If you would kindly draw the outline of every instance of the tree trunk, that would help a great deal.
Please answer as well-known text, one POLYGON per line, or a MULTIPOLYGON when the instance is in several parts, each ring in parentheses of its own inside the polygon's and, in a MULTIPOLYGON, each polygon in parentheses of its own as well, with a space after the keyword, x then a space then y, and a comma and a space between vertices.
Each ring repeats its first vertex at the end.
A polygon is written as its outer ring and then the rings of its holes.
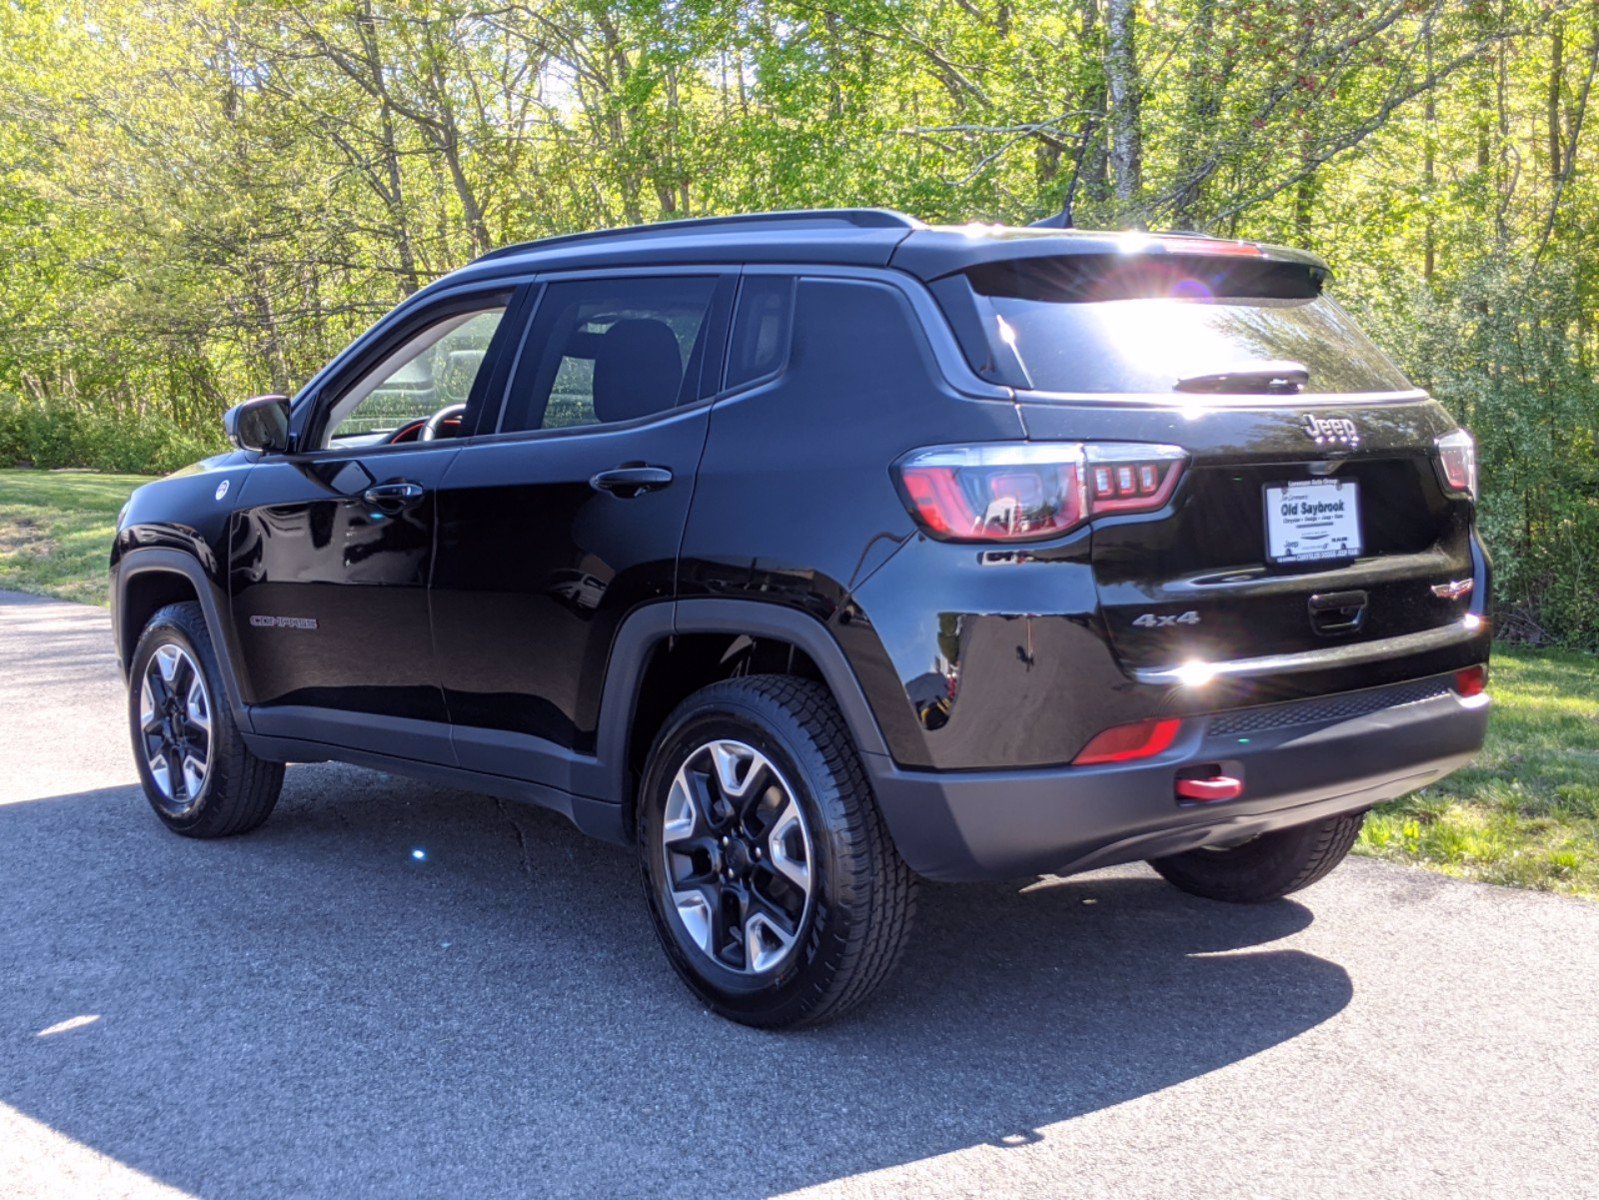
POLYGON ((1551 20, 1551 62, 1547 93, 1548 146, 1549 150, 1549 178, 1558 182, 1562 174, 1562 145, 1561 98, 1563 67, 1563 18, 1557 14, 1551 20))
POLYGON ((1178 150, 1177 187, 1173 201, 1173 225, 1179 229, 1196 229, 1198 225, 1198 206, 1202 152, 1216 116, 1218 91, 1211 77, 1215 71, 1214 36, 1216 0, 1199 0, 1191 37, 1192 46, 1186 82, 1184 125, 1178 150))
POLYGON ((1115 197, 1124 213, 1136 216, 1136 207, 1141 191, 1141 142, 1140 115, 1141 97, 1137 69, 1135 38, 1135 0, 1108 0, 1107 25, 1106 75, 1109 96, 1112 140, 1111 153, 1115 197))
MULTIPOLYGON (((1429 85, 1424 100, 1424 159, 1423 163, 1425 208, 1423 279, 1430 283, 1435 273, 1436 225, 1434 189, 1436 185, 1436 143, 1437 137, 1435 87, 1429 85)), ((1425 39, 1425 63, 1429 80, 1431 80, 1434 66, 1432 33, 1429 27, 1425 39)))
POLYGON ((395 226, 397 254, 399 258, 403 286, 408 295, 420 288, 419 271, 405 209, 405 193, 392 105, 388 98, 388 85, 374 16, 370 0, 364 0, 356 20, 357 30, 379 100, 379 137, 385 186, 380 189, 395 226))
MULTIPOLYGON (((1082 191, 1091 202, 1102 203, 1110 196, 1107 153, 1108 101, 1103 70, 1092 75, 1085 88, 1080 108, 1092 115, 1084 119, 1093 122, 1093 129, 1083 134, 1084 140, 1078 151, 1082 161, 1080 171, 1082 191)), ((1099 0, 1084 0, 1080 35, 1085 55, 1103 47, 1099 23, 1099 0)))

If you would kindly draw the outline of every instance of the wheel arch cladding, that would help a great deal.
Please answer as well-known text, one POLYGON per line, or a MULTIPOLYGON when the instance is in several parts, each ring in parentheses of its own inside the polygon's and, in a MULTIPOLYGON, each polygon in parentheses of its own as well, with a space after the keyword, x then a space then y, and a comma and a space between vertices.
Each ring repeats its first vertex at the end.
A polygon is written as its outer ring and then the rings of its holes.
POLYGON ((236 723, 247 732, 250 728, 247 711, 243 702, 234 635, 225 606, 225 594, 207 574, 203 565, 187 552, 164 547, 137 549, 122 554, 114 569, 113 596, 113 625, 115 641, 125 675, 144 624, 165 604, 177 602, 198 602, 217 657, 226 695, 236 723), (153 576, 149 585, 143 581, 153 576))
POLYGON ((199 593, 192 580, 184 572, 167 567, 154 567, 134 572, 125 578, 118 607, 119 622, 117 651, 124 673, 128 671, 136 645, 145 626, 158 611, 169 604, 199 601, 199 593))
POLYGON ((866 697, 840 646, 820 621, 801 613, 757 600, 696 599, 644 607, 625 621, 613 647, 603 706, 599 754, 629 818, 636 801, 637 770, 662 723, 681 700, 699 688, 732 676, 744 665, 753 670, 781 665, 780 673, 813 680, 825 687, 839 708, 857 751, 864 755, 886 755, 886 746, 866 697), (668 705, 648 693, 648 686, 665 680, 675 697, 668 705))

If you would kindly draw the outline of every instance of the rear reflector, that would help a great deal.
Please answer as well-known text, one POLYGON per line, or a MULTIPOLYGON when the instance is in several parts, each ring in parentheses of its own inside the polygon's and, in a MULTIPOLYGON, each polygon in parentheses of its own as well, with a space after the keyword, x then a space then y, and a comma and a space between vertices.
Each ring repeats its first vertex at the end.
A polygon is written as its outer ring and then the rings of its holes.
POLYGON ((1459 670, 1456 674, 1454 686, 1457 693, 1464 698, 1468 698, 1480 695, 1485 692, 1488 679, 1488 668, 1485 663, 1459 670))
POLYGON ((1095 736, 1073 760, 1073 765, 1089 765, 1122 762, 1152 757, 1168 749, 1174 742, 1182 724, 1181 719, 1159 719, 1144 721, 1110 728, 1095 736))

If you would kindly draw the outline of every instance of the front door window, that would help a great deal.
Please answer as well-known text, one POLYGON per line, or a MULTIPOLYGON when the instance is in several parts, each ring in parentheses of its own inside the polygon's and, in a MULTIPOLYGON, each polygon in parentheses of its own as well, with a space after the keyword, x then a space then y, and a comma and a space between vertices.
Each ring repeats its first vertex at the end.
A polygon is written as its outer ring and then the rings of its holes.
POLYGON ((489 348, 506 310, 501 306, 457 313, 425 327, 385 357, 343 392, 330 411, 324 448, 395 444, 457 435, 489 348))

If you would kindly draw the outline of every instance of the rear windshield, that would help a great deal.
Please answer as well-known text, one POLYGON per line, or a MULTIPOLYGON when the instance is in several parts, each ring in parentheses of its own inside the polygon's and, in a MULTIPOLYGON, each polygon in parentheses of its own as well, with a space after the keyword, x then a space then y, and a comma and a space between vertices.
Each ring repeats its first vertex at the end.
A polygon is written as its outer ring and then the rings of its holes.
POLYGON ((1167 393, 1210 375, 1246 370, 1261 363, 1295 363, 1309 372, 1304 393, 1395 392, 1413 387, 1393 363, 1359 330, 1350 316, 1321 290, 1322 276, 1315 268, 1290 263, 1228 262, 1204 256, 1168 256, 1113 259, 1091 256, 987 264, 967 274, 974 291, 991 306, 995 335, 1012 348, 1036 390, 1081 393, 1167 393))

